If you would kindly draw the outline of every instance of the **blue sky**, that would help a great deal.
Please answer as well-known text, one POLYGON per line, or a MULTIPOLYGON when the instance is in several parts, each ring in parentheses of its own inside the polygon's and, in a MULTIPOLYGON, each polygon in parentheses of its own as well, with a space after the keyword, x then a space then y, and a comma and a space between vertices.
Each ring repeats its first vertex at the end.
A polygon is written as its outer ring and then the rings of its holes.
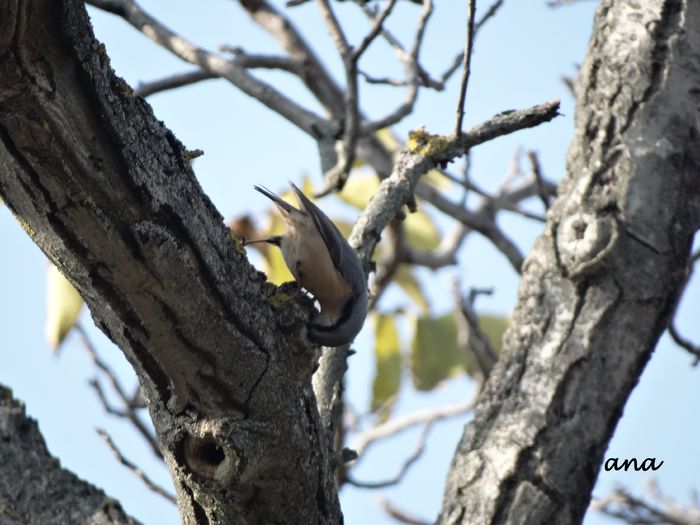
MULTIPOLYGON (((104 414, 88 383, 94 372, 76 337, 70 337, 58 358, 52 355, 43 337, 46 261, 5 207, 0 207, 0 235, 6 256, 0 259, 0 327, 4 343, 0 382, 12 388, 39 423, 50 449, 67 467, 121 501, 128 512, 149 525, 177 524, 176 510, 148 490, 115 460, 93 429, 105 427, 122 450, 153 477, 168 485, 168 473, 127 425, 104 414)), ((574 102, 559 77, 572 74, 583 57, 592 24, 595 2, 581 2, 555 10, 545 8, 545 1, 506 1, 501 13, 485 27, 477 39, 466 108, 465 128, 500 112, 561 98, 563 117, 538 128, 502 138, 474 150, 472 174, 480 186, 494 190, 508 171, 516 147, 539 150, 545 176, 556 180, 564 175, 564 162, 573 127, 574 102)), ((192 87, 149 98, 157 114, 189 149, 202 148, 206 154, 194 163, 196 174, 204 189, 227 219, 250 211, 261 216, 269 204, 251 189, 254 182, 279 190, 288 179, 299 180, 305 175, 319 182, 318 154, 312 141, 278 116, 223 81, 207 81, 192 87)), ((700 383, 691 359, 664 336, 625 410, 606 457, 655 457, 665 465, 655 474, 663 490, 686 502, 700 472, 700 455, 697 451, 698 422, 688 408, 700 397, 700 383)), ((251 52, 275 53, 278 47, 233 2, 220 0, 159 2, 143 1, 143 8, 203 47, 215 49, 221 44, 240 46, 251 52)), ((423 458, 398 487, 380 492, 393 503, 419 516, 433 519, 439 507, 445 475, 466 417, 436 425, 423 458)), ((115 71, 132 85, 190 69, 115 17, 90 10, 98 39, 105 43, 115 71)), ((464 286, 494 286, 495 294, 478 302, 485 311, 508 314, 514 303, 518 279, 506 260, 479 236, 471 236, 461 254, 458 270, 464 286)), ((426 38, 422 62, 432 73, 441 73, 464 43, 466 2, 438 1, 426 38)), ((432 133, 446 133, 453 127, 458 79, 454 78, 444 93, 421 92, 415 113, 395 128, 398 136, 404 139, 408 130, 423 125, 432 133)), ((373 449, 352 474, 360 480, 391 478, 416 442, 418 431, 411 431, 373 449)), ((374 365, 371 336, 364 332, 356 343, 357 354, 351 359, 348 386, 349 403, 362 413, 368 409, 374 365)), ((341 497, 347 524, 394 524, 377 506, 378 491, 345 488, 341 497)), ((473 386, 467 379, 456 379, 427 395, 403 387, 396 413, 458 401, 471 394, 473 386)), ((342 70, 313 2, 290 11, 339 80, 342 70)), ((700 287, 695 279, 680 306, 679 327, 687 337, 700 342, 696 318, 700 299, 700 287)), ((404 93, 393 88, 369 89, 362 87, 365 113, 379 117, 400 100, 404 93)), ((95 329, 87 311, 81 315, 103 357, 135 385, 130 369, 118 350, 95 329)), ((431 304, 436 313, 449 308, 451 270, 421 274, 431 285, 431 304)), ((602 473, 594 494, 602 497, 617 484, 625 484, 640 494, 648 473, 602 473)), ((420 8, 402 0, 389 26, 399 37, 410 38, 420 8)), ((376 76, 401 74, 389 49, 369 51, 363 67, 376 76)), ((357 42, 368 26, 351 2, 334 3, 352 41, 357 42)), ((526 252, 541 226, 524 224, 510 216, 500 221, 526 252)), ((260 74, 295 99, 316 108, 299 82, 289 82, 281 73, 260 74)), ((334 214, 352 220, 357 213, 336 203, 322 204, 334 214)), ((585 523, 589 525, 613 522, 589 511, 585 523)), ((388 294, 387 304, 406 304, 401 294, 388 294)), ((489 5, 479 1, 479 14, 489 5)))

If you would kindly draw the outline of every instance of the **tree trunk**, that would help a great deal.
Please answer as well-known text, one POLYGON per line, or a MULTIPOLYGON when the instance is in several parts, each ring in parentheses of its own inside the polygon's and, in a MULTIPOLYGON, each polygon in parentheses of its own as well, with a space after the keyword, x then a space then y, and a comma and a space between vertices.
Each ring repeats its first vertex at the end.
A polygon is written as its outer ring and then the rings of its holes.
POLYGON ((102 491, 83 481, 61 467, 60 462, 49 454, 35 421, 26 416, 24 405, 12 398, 11 391, 0 385, 0 523, 7 525, 34 523, 45 525, 63 525, 75 523, 90 525, 137 525, 136 521, 125 514, 118 502, 106 496, 102 491))
POLYGON ((698 135, 700 88, 700 3, 693 0, 653 0, 642 2, 607 0, 600 6, 578 90, 575 137, 569 153, 567 177, 559 189, 559 196, 549 212, 546 230, 525 263, 516 311, 506 335, 502 357, 490 376, 471 423, 463 435, 450 470, 439 523, 491 523, 564 524, 582 521, 605 451, 626 402, 669 319, 685 281, 689 251, 700 217, 700 140, 698 135))
MULTIPOLYGON (((252 267, 193 176, 187 151, 153 114, 150 107, 112 72, 104 49, 94 38, 83 3, 77 0, 10 0, 0 3, 0 195, 33 239, 81 292, 97 325, 120 347, 137 372, 175 486, 184 523, 341 523, 332 460, 318 415, 310 378, 318 356, 303 337, 307 313, 290 303, 270 298, 275 289, 252 267)), ((53 500, 57 513, 64 501, 53 500)))

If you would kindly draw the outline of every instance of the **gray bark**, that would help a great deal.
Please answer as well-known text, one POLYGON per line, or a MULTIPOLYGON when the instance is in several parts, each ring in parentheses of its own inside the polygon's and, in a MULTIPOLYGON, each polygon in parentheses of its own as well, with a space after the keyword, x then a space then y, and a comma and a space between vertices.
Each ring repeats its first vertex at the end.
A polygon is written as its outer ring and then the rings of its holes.
POLYGON ((569 151, 568 174, 549 213, 546 230, 526 260, 515 315, 505 337, 503 353, 487 383, 472 421, 463 435, 450 470, 439 523, 490 523, 565 524, 581 522, 606 448, 628 398, 663 331, 685 281, 689 251, 700 217, 700 139, 698 134, 700 90, 700 3, 694 0, 653 0, 642 2, 607 0, 600 6, 579 86, 575 138, 569 151))
POLYGON ((30 523, 46 525, 64 525, 74 523, 89 525, 138 525, 136 521, 125 514, 118 502, 106 496, 102 491, 83 481, 61 467, 59 461, 49 454, 36 422, 27 416, 24 405, 13 398, 10 390, 0 386, 0 525, 20 525, 30 523))
POLYGON ((244 250, 232 240, 223 220, 195 181, 184 146, 153 115, 150 107, 113 73, 103 47, 95 40, 81 0, 11 0, 0 3, 0 195, 39 247, 65 273, 86 300, 96 324, 120 347, 138 374, 164 456, 173 477, 184 523, 337 523, 342 521, 334 482, 332 460, 319 418, 310 378, 318 356, 303 337, 307 314, 293 301, 281 301, 271 296, 275 290, 247 261, 244 250))

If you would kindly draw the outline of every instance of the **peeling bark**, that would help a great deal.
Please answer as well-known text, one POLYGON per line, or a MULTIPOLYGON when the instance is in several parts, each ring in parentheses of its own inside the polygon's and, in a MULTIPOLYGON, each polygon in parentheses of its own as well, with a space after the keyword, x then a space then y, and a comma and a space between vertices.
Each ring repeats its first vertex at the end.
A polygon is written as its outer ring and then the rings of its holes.
POLYGON ((685 280, 690 246, 700 218, 700 139, 698 135, 700 92, 700 2, 673 0, 635 2, 607 0, 600 6, 580 82, 576 118, 576 135, 569 152, 568 174, 548 215, 546 230, 525 262, 516 311, 505 337, 503 355, 488 380, 475 414, 458 447, 448 478, 439 524, 470 523, 580 523, 587 508, 604 453, 627 400, 669 319, 685 280))
POLYGON ((296 302, 274 301, 275 290, 248 262, 244 252, 232 239, 222 219, 196 181, 183 146, 152 113, 150 106, 113 73, 103 47, 94 38, 82 1, 14 0, 0 3, 0 195, 31 237, 81 292, 97 325, 121 348, 139 377, 167 464, 174 479, 183 523, 335 523, 342 522, 331 465, 311 386, 311 373, 318 357, 303 337, 307 313, 296 302))

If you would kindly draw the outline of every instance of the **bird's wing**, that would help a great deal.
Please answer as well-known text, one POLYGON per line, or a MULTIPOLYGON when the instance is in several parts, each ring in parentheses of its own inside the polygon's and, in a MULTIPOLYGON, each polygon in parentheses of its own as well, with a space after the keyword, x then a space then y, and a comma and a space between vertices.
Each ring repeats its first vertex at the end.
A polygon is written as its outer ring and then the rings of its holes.
POLYGON ((261 186, 253 185, 254 189, 261 193, 273 201, 278 207, 282 211, 291 214, 295 211, 297 211, 292 205, 285 201, 275 194, 266 188, 261 186))
POLYGON ((298 198, 300 206, 309 214, 322 237, 328 249, 332 261, 335 268, 339 270, 344 266, 341 263, 345 250, 350 248, 339 230, 326 214, 309 199, 304 194, 291 180, 290 184, 298 198))

